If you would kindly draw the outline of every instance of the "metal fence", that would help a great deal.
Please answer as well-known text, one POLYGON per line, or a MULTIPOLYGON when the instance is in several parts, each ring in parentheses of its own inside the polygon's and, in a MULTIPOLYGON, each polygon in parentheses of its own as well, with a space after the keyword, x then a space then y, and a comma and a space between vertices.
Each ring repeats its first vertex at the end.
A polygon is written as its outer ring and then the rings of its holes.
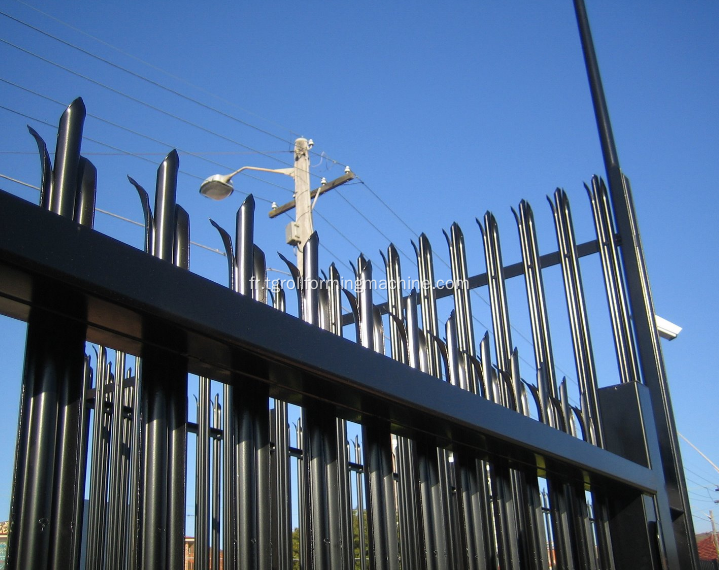
MULTIPOLYGON (((250 196, 238 211, 235 239, 217 225, 228 255, 228 289, 188 272, 189 215, 174 201, 179 160, 174 150, 159 166, 153 211, 147 191, 133 181, 145 210, 145 253, 93 231, 95 169, 81 154, 84 105, 77 99, 61 117, 54 165, 36 132, 43 168, 40 208, 0 192, 0 312, 28 321, 27 340, 6 567, 18 569, 53 568, 186 569, 187 473, 195 473, 193 568, 420 569, 699 568, 671 409, 628 181, 621 177, 622 194, 611 194, 598 176, 588 186, 597 240, 577 245, 567 194, 557 189, 551 203, 559 249, 540 256, 531 205, 522 201, 515 212, 523 262, 504 267, 497 224, 490 212, 480 222, 487 273, 469 276, 463 233, 455 223, 447 234, 453 285, 402 290, 399 256, 391 244, 384 259, 388 303, 375 304, 372 284, 379 271, 361 255, 354 270, 355 292, 344 289, 336 266, 320 272, 317 233, 305 244, 302 271, 287 259, 296 291, 267 287, 265 257, 253 238, 254 202, 250 196), (598 388, 579 259, 590 254, 600 256, 620 380, 618 385, 598 388), (542 272, 560 266, 579 388, 577 405, 570 401, 566 380, 557 378, 542 272), (524 278, 535 364, 522 372, 510 325, 506 280, 524 278), (491 304, 492 330, 479 334, 474 328, 470 289, 485 288, 491 304), (188 378, 197 379, 197 422, 188 422, 188 378), (437 307, 441 297, 452 303, 451 315, 441 325, 437 307), (87 341, 100 345, 95 354, 86 355, 87 341), (296 301, 299 319, 284 313, 296 301), (188 469, 188 448, 195 451, 194 467, 188 469)), ((435 284, 432 246, 424 234, 415 246, 420 284, 435 284)))

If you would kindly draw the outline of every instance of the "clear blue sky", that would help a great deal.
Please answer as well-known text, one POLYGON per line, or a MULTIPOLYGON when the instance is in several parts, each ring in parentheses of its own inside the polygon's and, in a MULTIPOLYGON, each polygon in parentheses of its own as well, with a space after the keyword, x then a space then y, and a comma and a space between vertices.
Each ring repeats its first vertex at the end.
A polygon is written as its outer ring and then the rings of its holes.
MULTIPOLYGON (((0 20, 0 91, 0 174, 38 185, 38 159, 26 123, 38 130, 54 150, 55 126, 65 104, 82 95, 88 108, 83 151, 99 168, 98 208, 139 221, 143 214, 127 174, 153 192, 156 167, 171 147, 180 150, 179 202, 191 213, 193 241, 215 248, 222 247, 209 216, 230 231, 238 201, 215 204, 196 194, 201 178, 247 165, 277 168, 290 165, 292 140, 299 135, 314 139, 313 183, 340 176, 346 163, 363 181, 320 198, 317 208, 323 266, 335 261, 344 277, 360 249, 381 268, 379 252, 391 241, 408 254, 413 233, 426 232, 439 256, 448 259, 442 231, 457 221, 465 232, 471 275, 485 271, 481 242, 474 218, 491 209, 499 221, 505 264, 520 261, 516 226, 510 210, 525 198, 534 206, 543 254, 557 249, 545 196, 561 185, 570 195, 579 243, 595 237, 583 184, 603 166, 571 2, 242 2, 31 2, 7 0, 0 11, 223 113, 215 112, 108 65, 4 16, 0 20), (357 214, 360 209, 384 235, 357 214), (60 65, 87 77, 91 82, 56 66, 60 65)), ((678 429, 718 464, 716 371, 717 185, 719 178, 719 36, 719 4, 710 0, 634 2, 590 2, 588 7, 622 168, 631 179, 658 313, 685 328, 678 339, 664 347, 678 429)), ((236 180, 237 188, 257 197, 257 243, 267 252, 270 266, 282 267, 274 252, 293 253, 283 242, 286 219, 268 220, 269 203, 291 199, 290 178, 260 174, 236 180)), ((582 264, 588 297, 601 386, 616 382, 616 373, 604 310, 598 258, 582 264)), ((697 529, 707 529, 706 512, 712 507, 719 474, 690 447, 682 445, 697 529)), ((0 381, 7 402, 16 402, 24 328, 3 318, 0 381)), ((514 341, 523 357, 523 375, 532 379, 530 334, 521 279, 509 284, 514 341)), ((3 415, 0 451, 0 512, 7 512, 16 419, 14 412, 3 415)), ((574 376, 562 296, 549 294, 559 373, 574 376)), ((194 246, 191 270, 224 284, 226 262, 218 255, 194 246)), ((143 234, 137 227, 97 213, 96 228, 140 248, 143 234)), ((2 178, 0 187, 34 202, 37 192, 2 178)), ((490 323, 486 303, 473 296, 474 311, 481 323, 490 323)), ((546 274, 549 292, 562 289, 559 270, 546 274)), ((415 275, 411 260, 402 257, 404 274, 415 275)), ((437 260, 438 278, 449 271, 437 260)))

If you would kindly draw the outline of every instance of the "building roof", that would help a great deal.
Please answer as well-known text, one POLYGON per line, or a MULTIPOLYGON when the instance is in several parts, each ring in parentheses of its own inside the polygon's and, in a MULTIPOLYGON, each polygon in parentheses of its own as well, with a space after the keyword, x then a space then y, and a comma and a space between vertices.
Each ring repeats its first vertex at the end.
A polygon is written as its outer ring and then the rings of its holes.
POLYGON ((700 560, 714 560, 719 558, 717 555, 717 550, 713 541, 711 533, 704 533, 697 536, 697 543, 700 560))

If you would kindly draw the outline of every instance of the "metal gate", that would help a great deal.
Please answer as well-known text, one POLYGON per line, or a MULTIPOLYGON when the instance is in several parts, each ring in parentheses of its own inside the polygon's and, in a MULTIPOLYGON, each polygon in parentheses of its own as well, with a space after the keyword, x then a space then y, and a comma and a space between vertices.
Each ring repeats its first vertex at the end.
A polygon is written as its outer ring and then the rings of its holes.
POLYGON ((488 272, 468 276, 464 235, 457 224, 446 234, 453 282, 436 287, 431 243, 423 234, 416 245, 419 290, 404 289, 398 253, 390 244, 381 269, 360 256, 349 291, 333 264, 326 274, 320 270, 317 233, 305 244, 302 269, 287 261, 295 291, 267 286, 264 252, 253 241, 254 201, 248 197, 238 212, 234 239, 218 226, 228 257, 228 289, 188 272, 189 216, 174 200, 179 162, 174 150, 159 166, 153 210, 148 193, 134 181, 145 212, 145 253, 93 231, 95 170, 81 154, 84 105, 77 99, 61 118, 54 166, 42 140, 35 134, 44 164, 40 208, 0 191, 0 312, 28 323, 7 560, 7 568, 211 568, 398 569, 699 568, 658 334, 629 185, 606 143, 609 189, 598 176, 588 185, 597 239, 577 245, 567 193, 557 189, 551 201, 558 249, 540 256, 531 206, 522 201, 515 212, 523 262, 504 267, 496 221, 490 212, 479 222, 488 272), (598 389, 579 259, 590 254, 600 256, 621 384, 598 389), (551 266, 561 267, 579 389, 579 402, 570 402, 565 381, 556 377, 542 271, 551 266), (522 371, 512 339, 505 281, 524 278, 535 358, 533 368, 522 371), (185 533, 188 443, 195 451, 195 537, 187 543, 185 533), (492 331, 474 331, 470 289, 485 288, 491 303, 492 331), (188 374, 198 375, 197 422, 188 421, 188 374), (381 272, 388 285, 388 303, 375 304, 373 283, 381 272), (450 296, 454 307, 446 322, 439 323, 437 300, 450 296), (93 359, 86 354, 86 341, 101 346, 93 359), (299 319, 285 313, 287 303, 296 303, 299 319), (348 326, 354 328, 355 343, 342 336, 348 326), (290 431, 290 413, 300 414, 290 431))

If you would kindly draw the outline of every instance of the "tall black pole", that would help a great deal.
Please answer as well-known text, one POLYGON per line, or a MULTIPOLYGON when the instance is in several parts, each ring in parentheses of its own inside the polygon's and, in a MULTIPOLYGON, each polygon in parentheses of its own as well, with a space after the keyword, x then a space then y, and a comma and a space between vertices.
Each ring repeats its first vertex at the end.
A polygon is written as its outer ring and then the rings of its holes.
POLYGON ((605 96, 598 65, 585 5, 583 0, 574 0, 575 9, 589 82, 600 139, 607 176, 611 179, 611 170, 619 170, 619 162, 605 96))
POLYGON ((654 307, 634 204, 628 179, 621 172, 584 1, 574 0, 575 9, 609 186, 611 200, 622 250, 622 258, 629 296, 644 384, 649 387, 660 449, 664 489, 656 496, 662 536, 670 568, 699 568, 694 532, 676 429, 661 348, 656 324, 654 307))

